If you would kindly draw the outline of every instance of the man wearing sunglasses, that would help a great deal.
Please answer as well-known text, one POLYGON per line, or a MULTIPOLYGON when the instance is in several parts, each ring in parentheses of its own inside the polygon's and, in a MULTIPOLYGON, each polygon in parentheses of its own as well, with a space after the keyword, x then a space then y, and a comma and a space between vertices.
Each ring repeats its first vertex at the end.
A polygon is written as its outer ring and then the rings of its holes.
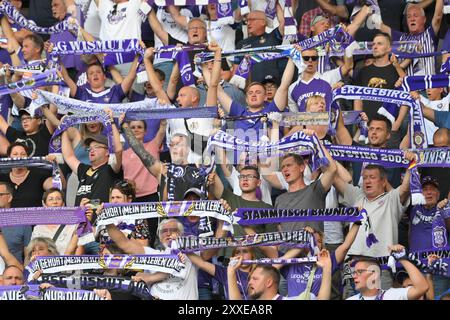
POLYGON ((332 87, 336 85, 342 78, 348 74, 353 67, 353 60, 352 58, 354 45, 350 45, 346 50, 344 58, 344 64, 337 68, 326 72, 322 74, 318 73, 319 54, 315 48, 302 51, 302 57, 306 67, 300 75, 298 80, 289 86, 288 95, 288 100, 289 110, 292 112, 306 112, 306 101, 309 97, 317 95, 325 98, 327 111, 331 104, 333 95, 332 91, 332 87))

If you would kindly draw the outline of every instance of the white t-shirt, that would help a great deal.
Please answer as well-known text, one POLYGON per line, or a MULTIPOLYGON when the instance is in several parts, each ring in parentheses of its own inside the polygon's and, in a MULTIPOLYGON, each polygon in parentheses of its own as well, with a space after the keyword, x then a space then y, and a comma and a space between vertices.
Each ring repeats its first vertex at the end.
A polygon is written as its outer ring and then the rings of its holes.
POLYGON ((400 200, 399 187, 381 195, 374 200, 369 201, 361 188, 348 184, 346 188, 342 203, 343 205, 357 207, 362 207, 366 209, 371 223, 372 231, 379 241, 368 248, 366 244, 366 238, 364 228, 360 228, 354 241, 347 255, 363 255, 373 257, 387 256, 390 255, 387 247, 398 243, 398 225, 403 214, 406 210, 410 202, 410 197, 403 206, 400 200))
POLYGON ((222 51, 228 51, 235 50, 235 42, 236 32, 230 25, 226 24, 222 24, 217 21, 207 21, 207 34, 208 42, 215 40, 219 45, 222 49, 222 51))
MULTIPOLYGON (((197 269, 187 257, 186 259, 185 265, 187 269, 185 278, 176 277, 171 275, 165 280, 153 284, 150 289, 150 292, 153 297, 163 300, 198 300, 197 273, 197 269)), ((167 247, 165 251, 159 251, 149 247, 144 247, 145 251, 145 254, 157 255, 166 254, 170 254, 171 250, 167 247)), ((154 271, 149 273, 155 273, 154 271)))
MULTIPOLYGON (((440 100, 432 101, 431 101, 426 98, 422 96, 420 96, 420 100, 425 106, 438 111, 449 111, 450 95, 449 93, 447 96, 440 100)), ((434 123, 424 118, 427 139, 429 144, 433 144, 433 137, 434 133, 438 130, 438 127, 434 125, 434 123)))
POLYGON ((99 39, 100 32, 101 20, 99 15, 99 11, 96 5, 95 1, 91 1, 89 8, 87 12, 87 16, 85 21, 84 24, 84 29, 93 36, 97 39, 99 39))
MULTIPOLYGON (((409 290, 412 287, 408 287, 406 288, 391 288, 385 291, 382 299, 380 300, 408 300, 407 294, 409 290)), ((378 295, 372 296, 366 296, 361 299, 361 294, 357 294, 346 299, 347 300, 375 300, 377 296, 378 295)))
POLYGON ((115 15, 112 14, 114 3, 109 0, 100 0, 98 9, 101 22, 99 35, 101 40, 141 39, 141 27, 142 21, 138 11, 142 1, 140 0, 130 0, 126 2, 119 3, 115 15))
MULTIPOLYGON (((239 173, 235 168, 233 165, 232 168, 231 174, 229 177, 225 177, 230 184, 232 188, 235 195, 240 196, 242 195, 242 191, 239 185, 239 173)), ((261 178, 261 183, 260 187, 262 195, 262 199, 261 200, 266 203, 272 205, 271 192, 271 187, 269 183, 265 180, 261 178)))
MULTIPOLYGON (((159 7, 156 13, 156 16, 162 27, 171 37, 180 41, 184 43, 188 43, 188 37, 187 30, 181 26, 176 23, 174 19, 170 13, 166 11, 164 7, 159 7)), ((194 17, 191 11, 183 7, 180 11, 181 15, 190 18, 194 17)), ((164 45, 155 33, 154 38, 155 44, 155 48, 163 47, 164 45)), ((154 65, 167 61, 171 61, 171 59, 162 59, 158 57, 160 55, 155 55, 154 65)))

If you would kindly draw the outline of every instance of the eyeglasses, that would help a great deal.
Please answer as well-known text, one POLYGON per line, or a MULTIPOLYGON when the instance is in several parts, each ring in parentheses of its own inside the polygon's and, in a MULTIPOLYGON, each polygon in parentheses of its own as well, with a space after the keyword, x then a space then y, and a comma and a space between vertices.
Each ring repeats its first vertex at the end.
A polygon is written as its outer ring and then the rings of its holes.
POLYGON ((160 233, 163 234, 167 233, 171 234, 174 233, 178 233, 180 232, 178 228, 163 228, 165 229, 161 229, 160 233))
POLYGON ((302 56, 303 60, 306 61, 316 61, 318 60, 318 56, 302 56))
POLYGON ((363 272, 371 272, 371 273, 375 272, 374 270, 362 269, 357 269, 352 272, 352 276, 359 275, 357 276, 361 276, 363 272))
POLYGON ((277 87, 276 84, 272 83, 268 83, 264 85, 266 89, 275 88, 277 87))
POLYGON ((90 147, 86 148, 86 151, 89 152, 93 149, 94 150, 103 149, 107 149, 107 147, 105 146, 92 146, 94 147, 90 147))
POLYGON ((260 177, 253 175, 240 175, 239 174, 238 179, 241 180, 247 179, 248 180, 253 179, 257 179, 260 177))

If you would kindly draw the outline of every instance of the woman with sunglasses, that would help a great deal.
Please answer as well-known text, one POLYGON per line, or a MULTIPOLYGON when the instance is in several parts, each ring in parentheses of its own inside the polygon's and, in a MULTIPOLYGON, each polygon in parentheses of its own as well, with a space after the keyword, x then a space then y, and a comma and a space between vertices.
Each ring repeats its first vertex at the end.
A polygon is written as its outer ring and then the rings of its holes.
MULTIPOLYGON (((144 246, 148 246, 149 244, 150 233, 148 228, 147 221, 143 219, 137 220, 125 220, 115 225, 126 235, 126 237, 131 240, 137 242, 144 246)), ((135 199, 135 188, 128 180, 121 180, 116 182, 110 190, 109 197, 109 203, 132 203, 135 199)), ((97 241, 100 243, 100 251, 103 252, 105 248, 108 248, 113 242, 108 234, 105 226, 98 226, 95 231, 97 241)), ((98 211, 95 215, 92 209, 86 212, 89 220, 95 225, 95 216, 100 213, 98 211)), ((100 211, 101 207, 97 209, 100 211)), ((152 240, 154 241, 154 234, 152 240)))
MULTIPOLYGON (((74 254, 77 246, 78 238, 76 231, 78 226, 76 225, 38 225, 34 227, 31 239, 44 237, 52 239, 57 247, 57 251, 65 255, 74 254)), ((56 188, 51 188, 44 193, 42 201, 44 207, 61 207, 65 206, 64 199, 64 192, 56 188)), ((58 212, 54 213, 58 215, 58 212)))

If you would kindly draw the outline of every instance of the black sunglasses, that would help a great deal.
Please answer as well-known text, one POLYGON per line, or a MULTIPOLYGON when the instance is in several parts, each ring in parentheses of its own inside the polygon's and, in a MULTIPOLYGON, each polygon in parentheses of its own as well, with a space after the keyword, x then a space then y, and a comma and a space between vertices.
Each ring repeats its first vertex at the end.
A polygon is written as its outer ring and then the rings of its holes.
POLYGON ((318 57, 319 56, 302 56, 303 60, 306 61, 317 61, 318 57))

